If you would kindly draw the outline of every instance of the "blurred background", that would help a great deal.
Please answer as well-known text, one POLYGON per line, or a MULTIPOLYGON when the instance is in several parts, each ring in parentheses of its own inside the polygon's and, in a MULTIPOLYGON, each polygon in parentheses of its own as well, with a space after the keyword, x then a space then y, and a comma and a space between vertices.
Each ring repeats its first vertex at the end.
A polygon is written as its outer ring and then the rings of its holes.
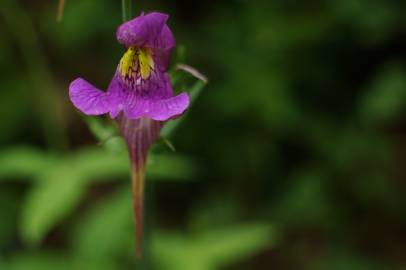
POLYGON ((122 141, 116 134, 114 123, 107 118, 89 118, 81 115, 68 100, 68 84, 80 75, 102 89, 106 88, 124 51, 115 38, 116 27, 121 23, 121 2, 116 0, 66 0, 63 21, 56 22, 57 1, 3 0, 0 6, 0 270, 51 269, 156 269, 161 270, 268 269, 343 270, 406 269, 406 124, 406 2, 401 0, 282 0, 256 1, 238 0, 216 1, 133 1, 134 12, 157 10, 171 14, 169 24, 177 39, 178 49, 171 64, 185 63, 195 67, 210 79, 205 87, 186 74, 175 85, 177 90, 200 91, 199 97, 173 132, 166 134, 177 152, 160 143, 151 151, 147 180, 144 262, 135 262, 134 239, 128 159, 122 141))

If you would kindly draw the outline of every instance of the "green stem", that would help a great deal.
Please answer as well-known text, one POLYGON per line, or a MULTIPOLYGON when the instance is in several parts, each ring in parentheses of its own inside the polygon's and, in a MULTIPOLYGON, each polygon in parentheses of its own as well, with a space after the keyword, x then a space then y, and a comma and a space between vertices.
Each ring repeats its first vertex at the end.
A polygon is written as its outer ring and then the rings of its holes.
POLYGON ((131 10, 132 12, 132 0, 122 0, 122 18, 123 22, 130 20, 132 17, 131 10))

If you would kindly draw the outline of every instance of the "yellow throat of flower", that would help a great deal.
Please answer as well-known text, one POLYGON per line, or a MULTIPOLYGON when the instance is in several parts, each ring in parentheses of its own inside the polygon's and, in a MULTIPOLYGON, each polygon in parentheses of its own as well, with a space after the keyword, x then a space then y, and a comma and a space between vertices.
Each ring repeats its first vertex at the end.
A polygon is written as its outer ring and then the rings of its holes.
POLYGON ((137 78, 137 72, 141 77, 144 81, 149 78, 154 68, 154 63, 152 55, 152 50, 148 48, 139 48, 130 46, 123 56, 120 61, 120 72, 123 79, 124 80, 128 79, 133 80, 137 78))

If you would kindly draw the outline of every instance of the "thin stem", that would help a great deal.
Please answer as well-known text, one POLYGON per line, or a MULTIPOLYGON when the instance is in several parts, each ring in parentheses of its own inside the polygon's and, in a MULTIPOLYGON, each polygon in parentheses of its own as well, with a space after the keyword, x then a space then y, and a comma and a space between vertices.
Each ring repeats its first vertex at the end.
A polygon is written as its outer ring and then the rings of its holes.
POLYGON ((65 0, 59 0, 58 2, 57 15, 56 20, 59 22, 61 22, 63 15, 65 3, 65 0))
POLYGON ((132 184, 133 200, 133 204, 135 227, 136 257, 141 258, 142 251, 143 225, 143 220, 144 216, 143 212, 144 208, 144 193, 145 189, 144 185, 145 181, 145 168, 144 164, 145 162, 144 158, 138 158, 136 162, 135 159, 132 163, 132 184))
POLYGON ((122 0, 122 18, 123 22, 130 20, 132 17, 131 10, 132 12, 132 0, 122 0))
POLYGON ((137 269, 146 269, 147 263, 145 259, 147 254, 145 248, 142 244, 142 239, 146 237, 145 229, 143 231, 144 207, 145 177, 145 167, 148 151, 150 147, 158 137, 163 124, 162 122, 157 121, 147 118, 132 119, 127 119, 124 115, 120 115, 117 120, 121 133, 125 139, 127 145, 132 167, 132 187, 134 218, 135 220, 136 258, 137 269), (140 259, 142 252, 144 259, 140 259))

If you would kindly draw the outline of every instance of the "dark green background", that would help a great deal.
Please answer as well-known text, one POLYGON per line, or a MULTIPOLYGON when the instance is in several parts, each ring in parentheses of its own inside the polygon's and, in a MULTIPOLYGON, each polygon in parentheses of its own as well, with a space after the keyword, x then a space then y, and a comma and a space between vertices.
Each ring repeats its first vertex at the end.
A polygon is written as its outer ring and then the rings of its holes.
MULTIPOLYGON (((62 23, 55 22, 56 1, 25 1, 3 0, 0 8, 0 269, 85 269, 168 269, 183 270, 244 269, 367 270, 406 269, 406 201, 405 197, 406 164, 406 2, 401 0, 249 1, 240 0, 218 1, 133 1, 134 12, 157 10, 171 14, 169 25, 177 38, 178 50, 172 62, 173 66, 180 61, 196 68, 210 79, 170 139, 177 149, 173 153, 161 142, 152 152, 148 170, 145 245, 143 262, 135 262, 128 161, 121 140, 114 136, 114 125, 108 118, 85 118, 71 104, 68 98, 68 84, 79 75, 105 90, 124 51, 115 39, 115 30, 121 22, 121 2, 116 0, 67 0, 62 23)), ((175 86, 176 90, 193 90, 196 82, 186 75, 175 86)))

